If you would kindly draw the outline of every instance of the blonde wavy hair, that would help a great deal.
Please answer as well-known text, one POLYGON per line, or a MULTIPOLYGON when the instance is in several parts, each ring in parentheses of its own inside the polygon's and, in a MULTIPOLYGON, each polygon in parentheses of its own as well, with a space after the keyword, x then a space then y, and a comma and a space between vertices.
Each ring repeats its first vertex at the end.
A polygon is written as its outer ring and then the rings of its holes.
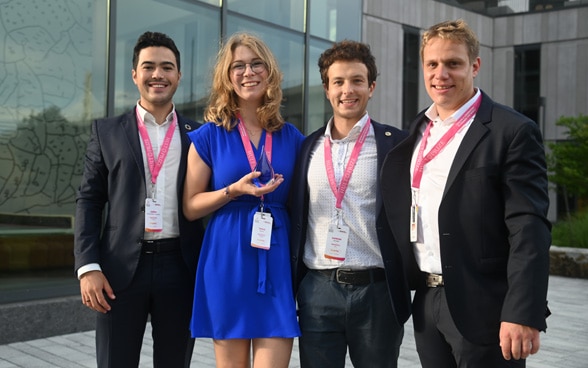
POLYGON ((208 104, 204 112, 204 120, 215 123, 230 132, 237 124, 235 119, 239 109, 237 95, 230 80, 230 69, 234 51, 239 46, 246 46, 265 63, 268 74, 267 81, 267 87, 262 104, 257 109, 257 116, 262 128, 271 132, 279 130, 285 122, 280 112, 282 97, 281 83, 283 75, 273 54, 266 44, 258 37, 249 33, 241 32, 234 34, 226 41, 217 54, 208 104))

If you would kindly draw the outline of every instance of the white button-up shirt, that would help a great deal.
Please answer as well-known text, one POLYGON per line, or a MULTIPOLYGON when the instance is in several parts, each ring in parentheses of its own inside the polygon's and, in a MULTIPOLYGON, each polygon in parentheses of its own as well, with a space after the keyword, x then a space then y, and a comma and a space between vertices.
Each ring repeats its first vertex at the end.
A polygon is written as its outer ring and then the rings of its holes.
MULTIPOLYGON (((449 172, 458 149, 473 120, 473 116, 436 157, 424 165, 417 203, 419 207, 418 218, 418 235, 417 242, 413 243, 417 262, 422 272, 442 274, 438 217, 438 212, 444 191, 449 172)), ((476 100, 480 94, 479 88, 475 95, 452 115, 443 121, 439 117, 437 110, 434 104, 424 113, 433 123, 424 153, 425 156, 439 140, 476 100)), ((427 124, 422 124, 420 131, 420 137, 416 143, 411 162, 411 180, 413 175, 417 156, 427 124)))
POLYGON ((332 144, 331 148, 335 181, 339 185, 354 146, 361 131, 369 118, 367 112, 351 130, 346 138, 335 140, 331 138, 332 119, 328 122, 324 136, 318 139, 310 156, 310 162, 307 177, 309 196, 309 207, 308 226, 303 261, 309 269, 327 269, 341 267, 347 267, 353 269, 361 269, 384 266, 379 248, 376 230, 376 196, 378 192, 377 183, 377 150, 373 127, 371 127, 360 153, 342 202, 342 221, 349 229, 349 237, 344 261, 328 259, 324 256, 327 243, 327 237, 329 226, 336 223, 337 216, 336 199, 328 180, 324 154, 324 139, 330 139, 332 144))

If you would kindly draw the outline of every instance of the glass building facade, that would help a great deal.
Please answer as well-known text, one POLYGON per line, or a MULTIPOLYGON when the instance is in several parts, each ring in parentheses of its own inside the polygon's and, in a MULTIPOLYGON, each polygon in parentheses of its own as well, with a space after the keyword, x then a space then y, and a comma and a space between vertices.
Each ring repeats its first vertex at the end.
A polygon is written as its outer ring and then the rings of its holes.
POLYGON ((284 91, 283 116, 305 133, 315 130, 329 118, 331 108, 325 98, 316 62, 320 53, 335 41, 361 38, 362 0, 255 0, 200 0, 8 0, 0 2, 0 159, 0 304, 42 298, 78 294, 78 284, 73 272, 73 232, 75 197, 81 176, 90 123, 93 119, 121 114, 133 107, 139 96, 131 77, 132 49, 139 35, 148 30, 166 33, 173 38, 181 52, 182 79, 174 99, 177 109, 190 118, 200 121, 207 97, 212 66, 222 38, 238 31, 251 31, 263 38, 277 57, 284 75, 282 86, 284 91))

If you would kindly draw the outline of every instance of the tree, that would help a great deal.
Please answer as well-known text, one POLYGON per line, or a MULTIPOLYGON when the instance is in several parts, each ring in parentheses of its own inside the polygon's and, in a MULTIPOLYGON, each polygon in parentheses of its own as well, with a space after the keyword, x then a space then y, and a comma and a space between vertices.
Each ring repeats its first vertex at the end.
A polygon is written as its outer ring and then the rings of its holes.
POLYGON ((557 126, 561 126, 568 129, 568 135, 566 140, 552 142, 548 144, 551 151, 547 156, 548 169, 550 173, 549 178, 551 182, 557 185, 566 201, 566 213, 570 216, 569 204, 567 201, 568 195, 574 195, 581 199, 588 197, 588 116, 580 114, 578 117, 561 117, 556 123, 557 126))

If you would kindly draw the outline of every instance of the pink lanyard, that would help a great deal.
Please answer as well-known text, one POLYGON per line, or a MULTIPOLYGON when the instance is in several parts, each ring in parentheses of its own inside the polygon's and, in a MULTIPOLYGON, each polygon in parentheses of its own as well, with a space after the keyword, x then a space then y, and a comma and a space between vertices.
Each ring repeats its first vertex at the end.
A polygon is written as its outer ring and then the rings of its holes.
POLYGON ((424 165, 429 162, 439 154, 454 137, 456 133, 464 127, 473 117, 476 113, 480 105, 482 96, 480 95, 478 98, 450 128, 432 148, 425 157, 424 152, 433 122, 429 122, 424 133, 417 156, 414 169, 412 185, 413 189, 419 189, 423 173, 424 165))
POLYGON ((144 122, 138 110, 136 110, 136 114, 139 132, 144 144, 148 165, 151 175, 151 183, 155 185, 156 181, 168 152, 170 147, 177 121, 177 116, 174 110, 172 121, 169 126, 159 153, 158 156, 157 161, 155 161, 152 145, 144 122))
MULTIPOLYGON (((239 114, 236 115, 239 120, 238 127, 243 145, 252 171, 256 168, 256 160, 251 144, 250 140, 245 129, 244 124, 239 114)), ((264 147, 265 152, 268 159, 271 163, 272 141, 272 137, 271 132, 266 131, 264 147)))
POLYGON ((358 138, 353 148, 351 155, 347 164, 339 187, 337 189, 333 165, 330 137, 326 136, 324 142, 324 148, 325 164, 327 175, 332 191, 336 198, 336 208, 341 210, 341 204, 350 180, 353 171, 358 159, 359 154, 369 132, 369 128, 371 124, 371 120, 368 116, 368 120, 362 129, 358 138))

